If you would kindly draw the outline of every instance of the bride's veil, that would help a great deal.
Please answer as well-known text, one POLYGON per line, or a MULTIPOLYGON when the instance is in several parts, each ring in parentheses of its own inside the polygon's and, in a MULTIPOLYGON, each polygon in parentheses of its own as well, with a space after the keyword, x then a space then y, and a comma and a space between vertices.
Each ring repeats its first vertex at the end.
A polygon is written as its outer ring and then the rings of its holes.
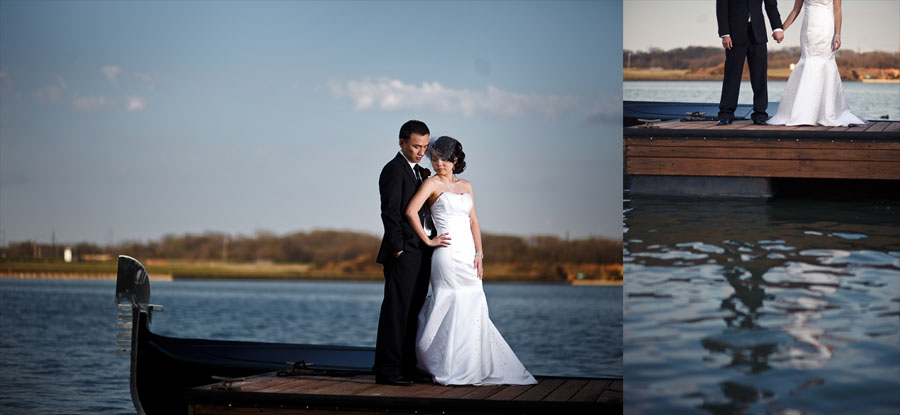
POLYGON ((427 165, 422 166, 430 169, 432 166, 432 156, 431 158, 433 146, 437 139, 443 136, 443 134, 434 134, 430 136, 428 147, 423 158, 427 160, 427 165))

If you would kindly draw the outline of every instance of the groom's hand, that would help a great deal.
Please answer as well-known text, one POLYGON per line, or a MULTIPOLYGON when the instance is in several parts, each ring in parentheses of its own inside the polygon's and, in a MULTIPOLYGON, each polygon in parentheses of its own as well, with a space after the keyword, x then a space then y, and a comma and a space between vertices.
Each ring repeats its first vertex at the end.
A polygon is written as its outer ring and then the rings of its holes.
POLYGON ((778 43, 781 43, 784 37, 783 32, 783 31, 778 30, 780 31, 777 31, 773 32, 772 36, 774 40, 778 43))
POLYGON ((733 46, 731 37, 729 35, 725 35, 727 36, 722 37, 722 44, 725 49, 730 50, 731 50, 733 46))

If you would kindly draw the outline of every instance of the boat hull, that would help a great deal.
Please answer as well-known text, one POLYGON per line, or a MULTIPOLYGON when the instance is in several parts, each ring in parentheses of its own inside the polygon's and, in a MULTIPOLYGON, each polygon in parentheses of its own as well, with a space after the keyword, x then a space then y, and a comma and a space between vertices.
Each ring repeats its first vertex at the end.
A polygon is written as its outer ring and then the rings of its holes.
POLYGON ((325 374, 370 373, 374 360, 374 347, 364 347, 254 342, 177 338, 159 335, 151 332, 152 311, 162 307, 149 305, 149 279, 142 265, 132 258, 121 256, 119 264, 116 301, 122 311, 130 308, 132 312, 131 324, 119 322, 119 329, 130 328, 131 384, 132 399, 138 414, 186 414, 188 410, 186 395, 191 388, 216 383, 214 377, 237 378, 269 372, 294 370, 296 363, 301 363, 312 371, 325 374))

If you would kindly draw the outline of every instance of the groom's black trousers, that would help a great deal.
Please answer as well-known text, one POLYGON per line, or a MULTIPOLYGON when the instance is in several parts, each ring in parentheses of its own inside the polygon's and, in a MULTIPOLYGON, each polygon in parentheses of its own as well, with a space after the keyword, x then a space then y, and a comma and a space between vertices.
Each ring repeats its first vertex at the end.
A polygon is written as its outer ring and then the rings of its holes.
POLYGON ((430 277, 431 259, 430 248, 425 248, 426 252, 404 251, 399 257, 389 259, 384 265, 385 286, 377 333, 375 361, 373 369, 376 375, 390 377, 401 375, 413 375, 417 372, 415 344, 418 314, 421 309, 427 294, 430 277))
POLYGON ((753 94, 753 119, 760 119, 764 121, 768 118, 766 112, 768 101, 766 80, 767 76, 767 54, 766 43, 755 43, 749 22, 747 26, 748 33, 747 40, 741 44, 734 43, 731 50, 726 50, 726 56, 722 92, 720 101, 718 118, 733 119, 737 105, 743 70, 744 58, 747 60, 753 94))

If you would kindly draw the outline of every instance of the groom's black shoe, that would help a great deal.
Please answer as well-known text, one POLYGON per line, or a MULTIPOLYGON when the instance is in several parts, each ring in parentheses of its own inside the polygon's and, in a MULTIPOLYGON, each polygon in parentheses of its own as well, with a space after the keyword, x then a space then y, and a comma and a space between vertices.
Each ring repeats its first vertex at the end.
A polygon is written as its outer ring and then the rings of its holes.
POLYGON ((767 123, 765 119, 760 118, 757 118, 753 119, 753 124, 756 125, 767 125, 767 123))
POLYGON ((431 375, 427 373, 421 372, 416 373, 408 373, 403 375, 403 378, 410 380, 416 383, 434 383, 431 375))
POLYGON ((401 376, 388 377, 386 376, 380 376, 376 375, 376 383, 385 385, 400 386, 410 386, 414 383, 413 381, 401 376))
POLYGON ((718 126, 728 125, 732 124, 732 120, 728 118, 719 118, 716 124, 718 126))

